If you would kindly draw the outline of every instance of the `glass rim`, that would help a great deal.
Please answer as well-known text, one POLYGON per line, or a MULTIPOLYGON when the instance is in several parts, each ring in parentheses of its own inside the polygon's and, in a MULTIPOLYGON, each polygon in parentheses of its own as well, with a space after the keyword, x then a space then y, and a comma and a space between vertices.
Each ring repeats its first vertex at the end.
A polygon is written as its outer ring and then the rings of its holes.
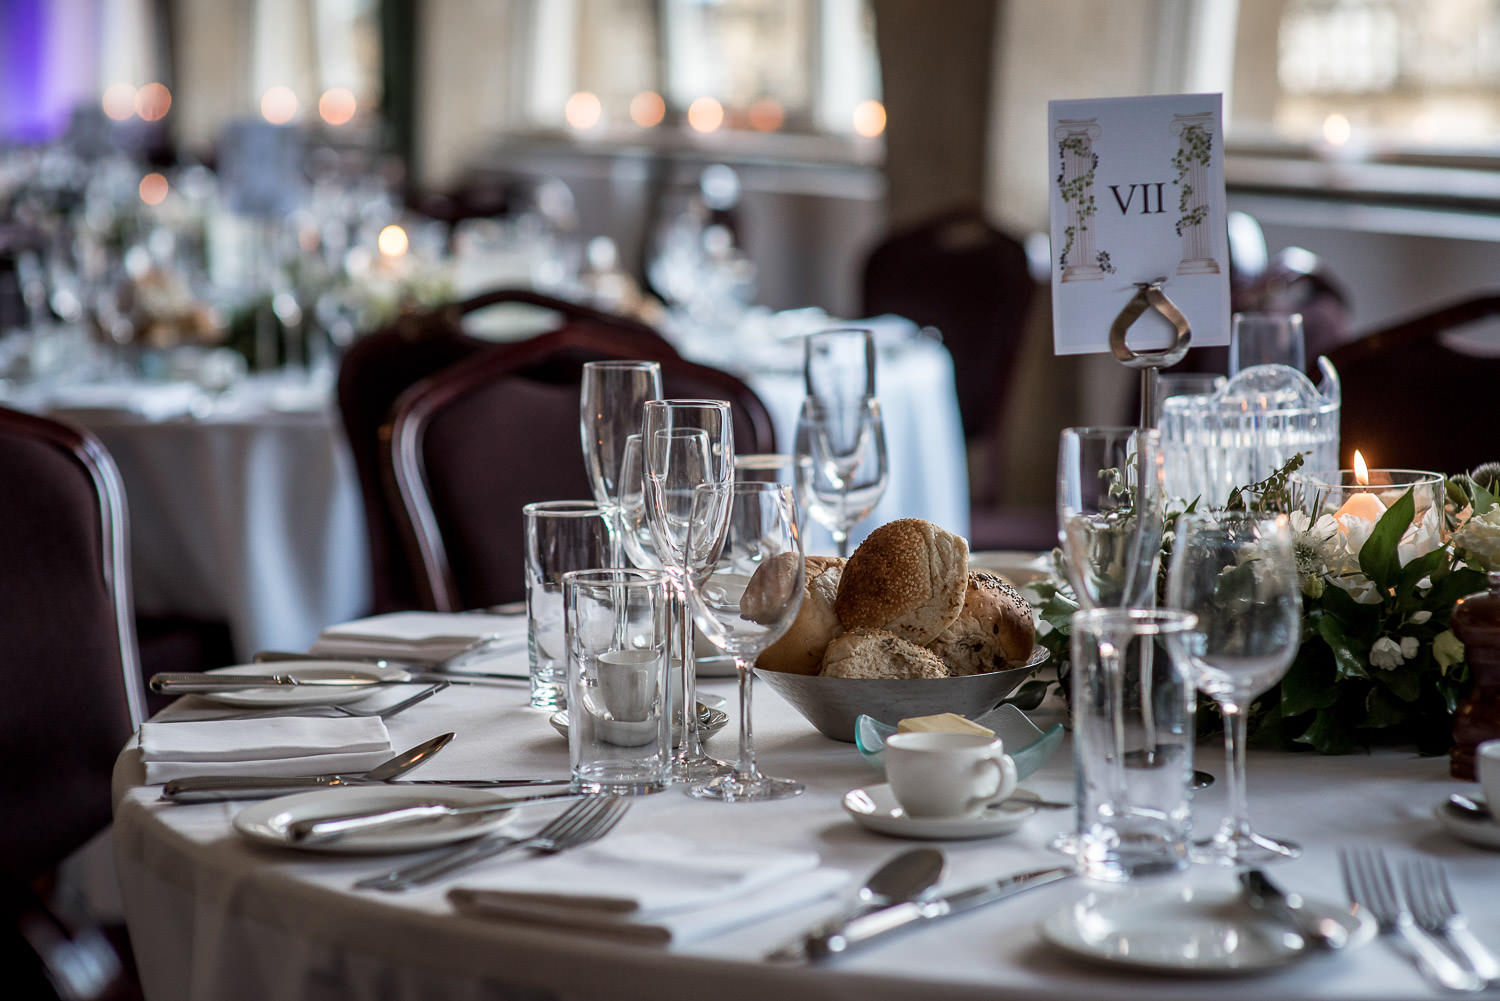
POLYGON ((641 369, 661 369, 661 362, 643 359, 639 360, 606 359, 586 362, 582 365, 584 369, 622 369, 626 370, 641 369))
POLYGON ((1166 608, 1144 609, 1111 607, 1080 610, 1072 615, 1072 630, 1075 637, 1086 631, 1098 634, 1123 631, 1140 636, 1173 635, 1189 632, 1197 627, 1198 615, 1182 609, 1166 608))
POLYGON ((723 399, 693 398, 665 398, 645 401, 643 405, 647 407, 661 407, 667 409, 674 407, 701 407, 715 409, 727 409, 732 408, 731 402, 723 399))
POLYGON ((523 506, 522 511, 523 517, 541 514, 549 516, 564 517, 586 517, 605 514, 608 510, 595 500, 555 500, 530 502, 523 506))
POLYGON ((668 583, 671 578, 665 571, 658 569, 628 568, 586 568, 564 572, 561 576, 561 581, 565 587, 569 585, 625 587, 644 586, 654 587, 668 583))
POLYGON ((1371 489, 1401 486, 1437 485, 1446 482, 1447 475, 1437 471, 1402 468, 1391 468, 1370 466, 1366 473, 1371 476, 1376 474, 1405 476, 1405 479, 1382 482, 1342 482, 1345 476, 1352 480, 1358 475, 1354 468, 1332 470, 1328 469, 1299 469, 1291 474, 1291 479, 1312 485, 1341 489, 1371 489), (1329 476, 1337 476, 1337 480, 1328 479, 1329 476))
POLYGON ((1161 434, 1160 429, 1123 425, 1119 426, 1107 425, 1081 425, 1061 428, 1060 436, 1089 437, 1103 437, 1107 435, 1126 437, 1133 434, 1151 436, 1159 438, 1161 434))

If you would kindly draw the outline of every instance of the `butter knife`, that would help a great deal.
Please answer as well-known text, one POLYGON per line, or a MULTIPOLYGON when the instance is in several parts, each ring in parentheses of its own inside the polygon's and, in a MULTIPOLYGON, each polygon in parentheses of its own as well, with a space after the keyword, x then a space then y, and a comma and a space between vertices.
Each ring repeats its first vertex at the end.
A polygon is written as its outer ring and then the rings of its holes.
POLYGON ((1075 875, 1074 867, 1067 866, 1026 871, 983 883, 944 897, 901 903, 852 918, 840 927, 811 935, 804 944, 807 958, 815 961, 842 954, 878 938, 922 924, 963 913, 1075 875))
POLYGON ((457 807, 435 802, 379 811, 333 816, 292 822, 287 829, 288 839, 295 844, 321 843, 371 830, 457 817, 484 816, 524 806, 588 798, 596 794, 573 790, 500 800, 491 803, 457 807))
POLYGON ((453 684, 485 684, 480 678, 454 677, 444 673, 403 671, 399 677, 376 677, 366 674, 330 672, 324 673, 301 672, 297 674, 272 672, 261 675, 248 675, 194 672, 166 672, 153 675, 149 683, 150 690, 160 694, 180 694, 229 692, 253 689, 282 688, 362 688, 375 686, 445 682, 453 684))
POLYGON ((1265 912, 1293 929, 1306 944, 1336 951, 1348 944, 1349 930, 1337 921, 1326 917, 1321 917, 1307 910, 1300 895, 1286 893, 1259 869, 1247 869, 1239 872, 1239 879, 1246 901, 1252 909, 1265 912))
POLYGON ((164 785, 162 798, 177 803, 195 803, 267 799, 320 788, 358 786, 500 788, 515 788, 535 786, 570 785, 572 778, 462 779, 385 781, 358 775, 321 775, 302 777, 233 776, 190 776, 169 781, 164 785))

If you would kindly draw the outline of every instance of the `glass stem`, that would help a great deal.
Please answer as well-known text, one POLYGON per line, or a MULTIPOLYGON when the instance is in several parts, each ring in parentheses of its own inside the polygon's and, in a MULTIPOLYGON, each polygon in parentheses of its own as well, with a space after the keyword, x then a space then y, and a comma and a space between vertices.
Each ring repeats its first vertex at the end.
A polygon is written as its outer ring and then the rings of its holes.
POLYGON ((1228 811, 1219 834, 1220 840, 1239 842, 1249 841, 1251 834, 1245 791, 1245 748, 1248 730, 1248 719, 1237 701, 1221 701, 1220 705, 1225 722, 1225 746, 1228 771, 1227 781, 1228 811))
POLYGON ((681 627, 683 690, 683 739, 682 744, 683 760, 691 762, 699 758, 701 753, 697 724, 696 675, 693 641, 693 621, 689 606, 685 582, 679 593, 681 604, 681 627))
POLYGON ((753 673, 752 664, 736 655, 735 664, 738 677, 740 710, 739 737, 739 759, 735 775, 740 782, 750 782, 760 778, 753 746, 751 713, 752 709, 752 693, 753 673))
POLYGON ((849 542, 849 533, 844 530, 832 530, 831 533, 835 541, 839 557, 844 558, 848 558, 849 542))

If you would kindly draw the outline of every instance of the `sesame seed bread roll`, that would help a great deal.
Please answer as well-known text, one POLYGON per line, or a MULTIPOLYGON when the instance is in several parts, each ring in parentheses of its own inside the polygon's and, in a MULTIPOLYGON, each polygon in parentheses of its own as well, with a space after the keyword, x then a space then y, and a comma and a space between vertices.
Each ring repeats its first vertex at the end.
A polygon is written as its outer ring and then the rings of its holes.
MULTIPOLYGON (((809 675, 818 674, 827 645, 843 631, 834 609, 834 602, 845 561, 837 558, 812 556, 805 558, 804 597, 797 616, 788 632, 760 653, 756 663, 759 668, 783 672, 809 675)), ((743 613, 752 617, 757 608, 752 598, 756 579, 763 573, 773 572, 784 575, 785 568, 769 569, 778 556, 756 572, 741 607, 743 613)))
POLYGON ((922 647, 934 640, 960 615, 968 585, 968 541, 922 519, 900 519, 875 528, 856 550, 845 567, 834 608, 845 631, 857 628, 883 629, 922 647))
POLYGON ((1014 587, 997 575, 978 570, 970 571, 964 605, 958 618, 928 646, 943 661, 955 677, 990 672, 1023 665, 1029 658, 1034 645, 1035 625, 1030 605, 1014 587))

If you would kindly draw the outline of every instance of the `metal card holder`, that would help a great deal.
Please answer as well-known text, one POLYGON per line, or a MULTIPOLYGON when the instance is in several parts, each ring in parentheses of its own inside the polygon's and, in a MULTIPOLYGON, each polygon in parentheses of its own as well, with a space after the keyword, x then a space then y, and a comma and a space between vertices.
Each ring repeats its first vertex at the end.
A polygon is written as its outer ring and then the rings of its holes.
POLYGON ((1140 427, 1151 428, 1156 427, 1156 417, 1159 373, 1161 369, 1174 365, 1184 357, 1190 345, 1191 335, 1190 325, 1182 312, 1161 289, 1167 280, 1163 277, 1147 282, 1136 283, 1136 292, 1112 323, 1109 342, 1112 353, 1124 366, 1141 370, 1141 406, 1140 427), (1134 350, 1126 344, 1127 332, 1149 309, 1154 310, 1170 323, 1174 331, 1174 341, 1165 348, 1150 350, 1134 350))

